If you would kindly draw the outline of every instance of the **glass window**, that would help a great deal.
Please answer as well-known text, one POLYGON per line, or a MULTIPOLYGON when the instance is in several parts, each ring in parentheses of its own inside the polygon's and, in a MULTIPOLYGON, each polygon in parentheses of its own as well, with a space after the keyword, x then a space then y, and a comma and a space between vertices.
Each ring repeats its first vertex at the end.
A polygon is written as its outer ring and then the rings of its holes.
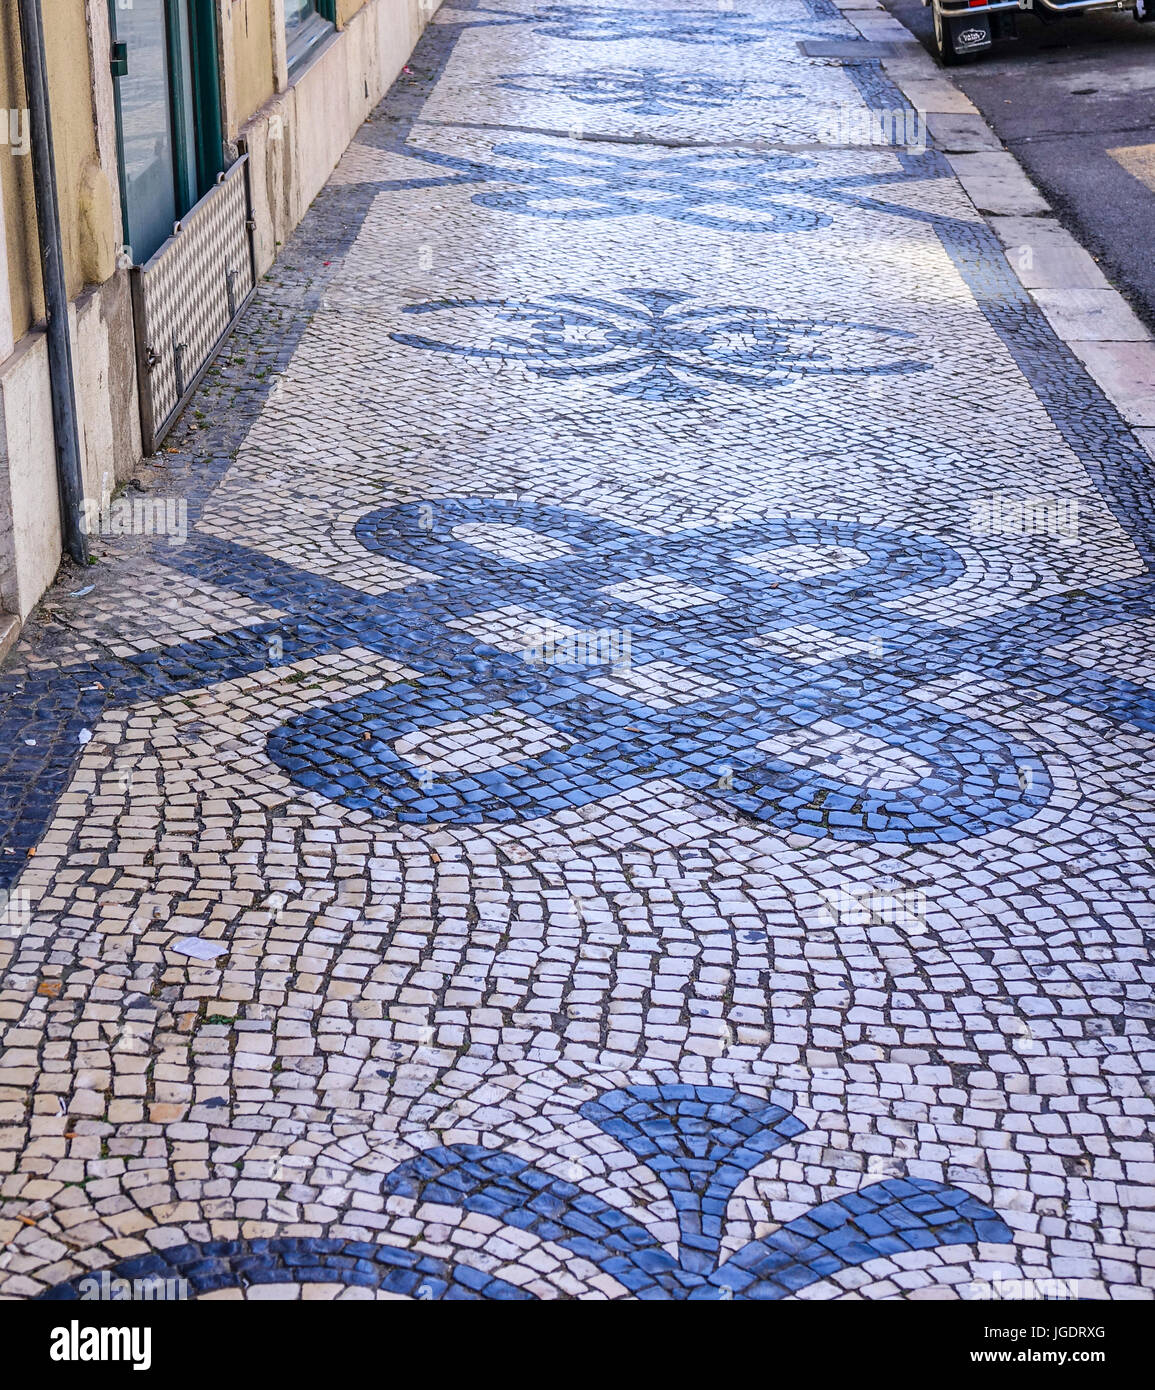
POLYGON ((171 233, 179 212, 174 176, 175 138, 171 92, 170 54, 164 0, 140 0, 132 8, 116 12, 116 37, 127 45, 129 60, 126 73, 119 81, 120 120, 127 237, 138 263, 146 260, 171 233))
POLYGON ((172 233, 174 224, 208 191, 222 165, 214 12, 210 0, 128 0, 111 7, 117 46, 116 85, 126 243, 136 264, 145 263, 172 233))
POLYGON ((335 0, 284 0, 287 46, 287 59, 290 74, 299 69, 335 29, 335 0))

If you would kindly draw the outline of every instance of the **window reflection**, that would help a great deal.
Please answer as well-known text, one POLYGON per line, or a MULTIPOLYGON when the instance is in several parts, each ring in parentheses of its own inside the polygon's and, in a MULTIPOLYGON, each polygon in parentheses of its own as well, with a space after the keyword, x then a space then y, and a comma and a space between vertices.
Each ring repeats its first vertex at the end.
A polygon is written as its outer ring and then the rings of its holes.
POLYGON ((314 10, 313 0, 285 0, 285 12, 286 26, 291 38, 293 31, 297 29, 314 10))
POLYGON ((334 29, 334 25, 323 16, 316 0, 285 0, 285 17, 287 44, 287 56, 290 73, 307 59, 334 29))

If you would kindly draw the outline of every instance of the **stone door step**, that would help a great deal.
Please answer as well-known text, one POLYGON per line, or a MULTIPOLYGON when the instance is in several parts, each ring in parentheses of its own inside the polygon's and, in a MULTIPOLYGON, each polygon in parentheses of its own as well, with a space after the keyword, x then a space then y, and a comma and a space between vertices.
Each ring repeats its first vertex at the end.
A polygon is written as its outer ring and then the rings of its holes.
POLYGON ((911 49, 911 44, 885 41, 840 39, 836 40, 798 40, 798 48, 804 56, 819 58, 842 59, 849 61, 868 61, 900 56, 911 49))

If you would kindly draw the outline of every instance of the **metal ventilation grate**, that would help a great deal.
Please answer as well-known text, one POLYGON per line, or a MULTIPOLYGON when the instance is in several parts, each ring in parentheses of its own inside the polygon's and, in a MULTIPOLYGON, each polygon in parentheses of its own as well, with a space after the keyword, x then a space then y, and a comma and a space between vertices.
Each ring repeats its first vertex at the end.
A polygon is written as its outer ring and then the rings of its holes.
POLYGON ((173 235, 144 266, 131 269, 144 452, 153 453, 188 398, 220 344, 254 293, 255 279, 247 155, 243 155, 220 179, 215 187, 182 219, 173 235))

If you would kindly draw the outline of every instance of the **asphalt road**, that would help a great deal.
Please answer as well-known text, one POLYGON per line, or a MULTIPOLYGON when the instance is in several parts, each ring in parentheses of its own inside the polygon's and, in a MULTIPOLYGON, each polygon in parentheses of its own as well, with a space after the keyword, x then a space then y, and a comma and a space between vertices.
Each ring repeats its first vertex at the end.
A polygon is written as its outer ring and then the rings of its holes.
MULTIPOLYGON (((1137 25, 1129 10, 1066 19, 1046 26, 1028 12, 1019 16, 1019 39, 997 44, 991 55, 951 69, 950 74, 1047 196, 1063 222, 1099 260, 1115 285, 1130 299, 1138 312, 1155 329, 1155 24, 1137 25)), ((883 0, 883 4, 931 50, 932 12, 917 0, 883 0)))

